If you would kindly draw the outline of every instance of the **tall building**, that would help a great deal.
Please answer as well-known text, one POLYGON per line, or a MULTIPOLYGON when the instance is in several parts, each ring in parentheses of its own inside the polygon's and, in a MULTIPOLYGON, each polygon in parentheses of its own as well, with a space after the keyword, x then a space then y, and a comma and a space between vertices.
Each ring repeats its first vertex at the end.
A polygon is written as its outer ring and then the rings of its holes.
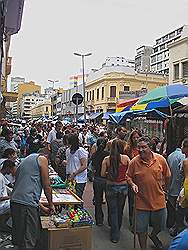
POLYGON ((23 83, 19 84, 18 87, 17 91, 18 95, 18 97, 17 101, 13 104, 12 113, 13 116, 19 118, 21 117, 21 104, 22 96, 25 94, 32 93, 36 92, 40 94, 41 92, 41 86, 36 84, 35 83, 31 81, 32 82, 23 83))
POLYGON ((168 46, 169 50, 169 82, 171 83, 178 82, 182 82, 186 84, 188 84, 188 36, 187 36, 178 40, 172 44, 171 44, 168 46))
POLYGON ((20 111, 20 117, 27 120, 32 118, 32 109, 33 107, 43 103, 45 99, 45 95, 42 95, 37 92, 33 92, 35 93, 27 93, 23 94, 20 100, 20 107, 19 105, 20 111))
POLYGON ((188 25, 185 25, 173 31, 168 33, 157 39, 155 44, 153 47, 153 53, 151 56, 151 71, 163 74, 169 74, 169 52, 168 45, 169 45, 175 42, 188 34, 188 25))
POLYGON ((18 92, 18 85, 22 83, 25 83, 25 78, 21 77, 11 77, 11 83, 10 88, 12 92, 18 92))
POLYGON ((138 72, 146 72, 150 71, 150 57, 153 52, 153 48, 150 46, 142 46, 137 49, 136 48, 135 65, 135 70, 138 72))

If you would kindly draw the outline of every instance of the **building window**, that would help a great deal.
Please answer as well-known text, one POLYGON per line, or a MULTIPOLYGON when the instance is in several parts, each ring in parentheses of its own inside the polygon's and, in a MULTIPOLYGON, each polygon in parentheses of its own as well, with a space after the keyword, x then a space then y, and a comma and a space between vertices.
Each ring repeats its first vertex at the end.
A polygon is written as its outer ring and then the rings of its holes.
POLYGON ((89 92, 87 92, 87 101, 89 101, 89 92))
POLYGON ((151 57, 151 63, 155 63, 156 61, 156 56, 157 55, 151 57))
POLYGON ((99 89, 97 89, 97 100, 99 100, 99 89))
POLYGON ((102 87, 102 98, 101 98, 103 101, 104 97, 104 87, 102 87))
POLYGON ((183 74, 183 78, 188 78, 188 61, 182 63, 183 74))
POLYGON ((48 107, 46 107, 46 112, 48 112, 48 107))
POLYGON ((160 46, 160 50, 166 49, 165 48, 165 44, 164 44, 160 46))
POLYGON ((175 64, 177 65, 174 65, 174 80, 179 79, 179 64, 175 64))
POLYGON ((129 91, 130 90, 130 86, 124 86, 124 91, 129 91))
POLYGON ((92 100, 94 100, 94 90, 92 90, 92 100))
POLYGON ((116 86, 110 86, 110 97, 116 97, 116 86))
POLYGON ((90 101, 92 98, 91 99, 92 96, 92 92, 90 90, 90 101))
POLYGON ((162 63, 158 63, 157 66, 157 70, 161 70, 162 68, 162 63))
POLYGON ((154 49, 154 53, 158 52, 158 47, 157 47, 155 48, 154 49))

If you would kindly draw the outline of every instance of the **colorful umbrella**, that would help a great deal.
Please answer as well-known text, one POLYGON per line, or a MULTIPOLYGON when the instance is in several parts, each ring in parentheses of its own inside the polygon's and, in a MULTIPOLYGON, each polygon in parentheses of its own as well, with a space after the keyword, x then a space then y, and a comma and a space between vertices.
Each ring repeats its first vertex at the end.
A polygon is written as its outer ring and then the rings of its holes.
POLYGON ((179 98, 188 97, 188 87, 182 84, 175 84, 174 82, 174 84, 163 86, 155 89, 151 91, 143 97, 136 103, 139 104, 146 104, 152 101, 158 101, 162 99, 167 99, 167 100, 179 98))

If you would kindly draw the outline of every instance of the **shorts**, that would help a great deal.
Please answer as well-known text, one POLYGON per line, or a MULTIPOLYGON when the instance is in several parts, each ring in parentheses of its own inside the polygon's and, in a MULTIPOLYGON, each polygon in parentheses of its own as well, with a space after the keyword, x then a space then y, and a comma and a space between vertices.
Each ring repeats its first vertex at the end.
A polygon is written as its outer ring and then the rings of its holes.
POLYGON ((154 211, 136 210, 136 232, 139 233, 147 233, 148 231, 149 226, 153 227, 155 229, 159 229, 157 230, 162 231, 165 229, 167 213, 166 208, 164 208, 156 211, 154 211))
POLYGON ((12 230, 13 244, 19 247, 20 248, 29 249, 33 249, 38 245, 40 240, 41 224, 39 213, 39 208, 20 204, 12 202, 11 201, 11 205, 12 225, 12 230))

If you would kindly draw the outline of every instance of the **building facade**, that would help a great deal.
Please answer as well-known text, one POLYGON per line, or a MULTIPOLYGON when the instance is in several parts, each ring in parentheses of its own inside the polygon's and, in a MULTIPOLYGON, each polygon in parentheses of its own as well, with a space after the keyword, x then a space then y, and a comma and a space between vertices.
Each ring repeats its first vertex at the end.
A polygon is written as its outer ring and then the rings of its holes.
POLYGON ((25 83, 25 78, 21 77, 11 77, 11 79, 10 88, 12 92, 18 92, 18 85, 22 83, 25 83))
POLYGON ((12 113, 13 117, 18 118, 20 118, 22 113, 21 109, 23 108, 21 106, 22 102, 22 98, 24 94, 29 94, 36 93, 40 94, 41 92, 41 86, 34 83, 36 82, 32 82, 22 83, 18 84, 17 89, 17 93, 18 97, 16 102, 13 103, 12 113))
POLYGON ((153 47, 153 53, 151 56, 151 71, 154 72, 155 72, 168 75, 169 73, 169 52, 168 45, 169 45, 175 42, 181 38, 182 37, 186 36, 188 33, 188 25, 185 25, 181 27, 161 37, 157 39, 155 44, 153 47))
POLYGON ((120 66, 114 66, 112 67, 102 67, 101 69, 93 71, 89 76, 86 83, 86 103, 87 113, 98 112, 114 112, 116 107, 116 102, 119 100, 120 94, 123 91, 129 92, 130 91, 146 90, 150 90, 163 85, 167 83, 167 79, 162 75, 151 73, 143 74, 145 73, 137 73, 132 67, 120 66))
POLYGON ((45 96, 40 94, 36 92, 32 93, 29 93, 23 94, 21 99, 20 100, 20 117, 26 120, 32 118, 32 108, 39 105, 43 103, 45 99, 45 96))
POLYGON ((43 116, 47 117, 51 117, 51 100, 45 100, 42 102, 40 102, 31 109, 31 115, 32 119, 37 119, 43 116))
POLYGON ((142 46, 137 49, 136 48, 135 65, 135 70, 138 72, 144 72, 148 71, 147 72, 151 70, 150 67, 150 57, 153 52, 153 48, 150 46, 142 46))
POLYGON ((182 82, 186 84, 188 84, 188 36, 183 38, 182 38, 172 44, 168 46, 169 50, 169 82, 171 83, 178 82, 182 82))

